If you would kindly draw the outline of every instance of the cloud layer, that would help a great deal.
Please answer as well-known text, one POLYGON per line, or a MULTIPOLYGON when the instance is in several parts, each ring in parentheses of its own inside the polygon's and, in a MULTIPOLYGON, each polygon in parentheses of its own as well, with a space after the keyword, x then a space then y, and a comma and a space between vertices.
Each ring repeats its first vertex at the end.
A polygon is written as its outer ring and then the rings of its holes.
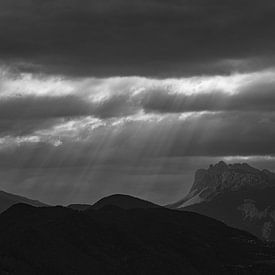
POLYGON ((0 166, 17 168, 22 167, 38 168, 45 167, 60 167, 100 165, 113 164, 134 165, 146 159, 168 158, 194 156, 215 157, 236 156, 274 155, 275 117, 274 70, 253 73, 208 77, 197 77, 162 80, 136 77, 112 78, 84 78, 72 80, 23 74, 15 76, 3 71, 0 93, 0 166))
POLYGON ((20 70, 37 71, 47 72, 51 74, 111 76, 116 75, 171 76, 187 74, 211 73, 215 72, 224 73, 234 70, 250 70, 274 65, 274 47, 275 42, 273 32, 275 25, 275 12, 274 1, 270 0, 241 0, 237 1, 221 0, 197 0, 193 1, 185 0, 160 1, 152 0, 135 0, 130 2, 126 0, 82 0, 78 1, 70 0, 43 1, 15 0, 2 0, 0 4, 0 36, 1 40, 0 51, 0 58, 3 63, 11 65, 20 70))
POLYGON ((93 116, 101 119, 125 117, 140 113, 155 114, 171 114, 176 113, 180 114, 194 112, 270 112, 274 111, 275 97, 274 91, 275 87, 275 70, 225 76, 194 77, 177 79, 168 79, 160 80, 148 78, 132 77, 119 77, 99 79, 95 78, 82 78, 74 81, 60 78, 34 77, 29 74, 20 74, 15 78, 11 75, 3 73, 0 89, 0 120, 37 119, 45 119, 72 118, 86 116, 93 116))

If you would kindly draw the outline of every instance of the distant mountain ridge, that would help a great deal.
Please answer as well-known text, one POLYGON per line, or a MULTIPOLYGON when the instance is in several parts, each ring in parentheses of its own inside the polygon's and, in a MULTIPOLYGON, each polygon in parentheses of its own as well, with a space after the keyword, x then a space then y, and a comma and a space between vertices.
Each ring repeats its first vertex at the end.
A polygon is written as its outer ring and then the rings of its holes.
POLYGON ((182 209, 196 212, 221 220, 230 225, 246 230, 264 239, 275 239, 275 233, 273 228, 275 224, 275 174, 265 169, 261 170, 252 167, 245 163, 227 164, 222 161, 214 165, 210 165, 209 169, 199 169, 195 174, 193 186, 188 194, 181 200, 168 206, 173 209, 182 209))
POLYGON ((20 203, 24 203, 30 205, 38 207, 44 206, 48 206, 47 205, 39 201, 30 199, 25 197, 9 193, 2 191, 0 191, 0 213, 4 212, 6 210, 13 205, 20 203))

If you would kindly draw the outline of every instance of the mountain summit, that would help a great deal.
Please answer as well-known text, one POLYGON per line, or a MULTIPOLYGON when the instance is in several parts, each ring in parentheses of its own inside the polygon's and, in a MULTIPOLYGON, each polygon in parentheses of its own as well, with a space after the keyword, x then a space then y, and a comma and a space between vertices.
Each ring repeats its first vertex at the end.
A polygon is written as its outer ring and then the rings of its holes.
POLYGON ((232 226, 247 230, 260 237, 266 239, 275 239, 275 233, 272 229, 275 224, 275 174, 267 170, 259 170, 245 163, 227 164, 222 161, 214 165, 210 165, 208 169, 200 169, 196 171, 193 185, 188 194, 181 200, 169 206, 171 208, 188 210, 200 213, 214 218, 219 219, 232 226))
POLYGON ((124 209, 142 209, 155 208, 159 208, 160 206, 150 202, 134 197, 128 195, 120 194, 116 194, 109 196, 101 199, 89 208, 94 209, 100 209, 106 207, 116 207, 124 209))
POLYGON ((204 192, 204 197, 208 193, 213 195, 213 193, 219 193, 229 189, 232 190, 239 190, 244 187, 257 187, 262 188, 267 187, 271 185, 275 186, 275 174, 267 170, 259 170, 250 166, 246 163, 241 163, 231 164, 227 165, 225 162, 221 161, 215 165, 210 165, 209 169, 200 169, 196 172, 194 184, 191 191, 200 192, 207 189, 207 192, 204 192))

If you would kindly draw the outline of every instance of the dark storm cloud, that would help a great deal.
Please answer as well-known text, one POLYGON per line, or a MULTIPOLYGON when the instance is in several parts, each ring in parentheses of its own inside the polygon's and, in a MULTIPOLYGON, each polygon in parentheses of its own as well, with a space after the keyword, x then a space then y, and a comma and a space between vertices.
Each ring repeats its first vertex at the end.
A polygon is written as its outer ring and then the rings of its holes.
POLYGON ((193 115, 183 118, 178 118, 173 115, 168 116, 160 121, 149 120, 139 121, 124 121, 120 126, 112 123, 91 130, 89 123, 80 129, 76 129, 63 132, 49 132, 51 140, 57 137, 60 142, 57 146, 53 143, 49 143, 47 139, 37 142, 25 141, 21 143, 8 137, 5 142, 12 145, 6 146, 2 143, 0 163, 2 167, 57 167, 92 167, 96 165, 109 165, 113 168, 123 166, 137 167, 145 163, 146 159, 168 158, 194 156, 236 156, 275 155, 275 113, 229 113, 211 113, 213 114, 193 115))
POLYGON ((63 96, 39 96, 32 95, 28 96, 22 96, 10 97, 6 99, 1 99, 0 104, 0 119, 33 119, 42 118, 46 119, 51 118, 88 116, 91 115, 97 116, 101 118, 117 117, 131 114, 136 111, 133 105, 128 101, 130 100, 128 95, 114 95, 100 102, 92 102, 87 99, 79 97, 75 95, 63 96))
POLYGON ((19 96, 6 98, 0 100, 0 136, 7 135, 19 136, 31 134, 37 130, 49 128, 57 124, 63 123, 73 118, 76 118, 88 116, 94 116, 103 119, 125 116, 133 114, 138 110, 136 106, 128 102, 130 99, 128 95, 114 95, 100 102, 94 103, 86 99, 72 95, 66 96, 40 96, 30 95, 28 96, 19 96))
POLYGON ((127 148, 134 148, 134 151, 129 154, 130 157, 135 152, 142 152, 142 156, 157 157, 207 156, 262 155, 275 155, 275 138, 275 113, 268 113, 254 112, 250 113, 234 112, 229 113, 224 112, 220 113, 208 113, 199 115, 195 114, 178 120, 171 116, 158 123, 129 123, 119 138, 120 144, 127 148), (138 136, 132 141, 132 133, 138 132, 138 136))
POLYGON ((259 1, 253 0, 240 0, 236 1, 222 0, 183 0, 161 1, 151 0, 147 1, 109 0, 96 1, 80 0, 81 1, 65 0, 46 1, 16 0, 3 0, 0 4, 0 56, 3 62, 16 66, 20 69, 77 75, 129 75, 133 74, 144 75, 172 75, 184 73, 208 73, 212 70, 224 72, 237 67, 233 63, 224 64, 223 60, 259 60, 254 62, 254 66, 272 65, 274 52, 275 41, 273 33, 275 25, 275 12, 274 1, 270 0, 259 1))
POLYGON ((47 118, 49 119, 41 118, 32 118, 26 119, 20 118, 14 119, 11 118, 7 119, 0 119, 0 137, 7 136, 25 136, 30 135, 34 132, 38 130, 46 129, 50 128, 55 125, 63 122, 65 121, 61 118, 47 118))
MULTIPOLYGON (((89 123, 85 123, 85 118, 80 119, 81 128, 68 129, 64 126, 64 132, 49 128, 45 134, 46 138, 41 137, 40 141, 31 140, 31 136, 26 136, 22 143, 17 137, 6 136, 4 140, 0 139, 0 173, 2 180, 1 187, 8 191, 26 195, 51 203, 87 202, 91 202, 111 193, 124 192, 164 203, 179 199, 183 196, 193 180, 193 174, 196 169, 207 166, 227 156, 234 156, 275 155, 275 112, 223 112, 217 113, 196 114, 180 117, 174 114, 167 115, 161 119, 125 120, 119 117, 116 123, 106 123, 99 127, 92 129, 89 123), (58 138, 58 143, 50 142, 58 138), (203 155, 205 160, 201 160, 203 155)), ((266 161, 262 168, 274 167, 274 158, 266 161)), ((61 120, 57 125, 64 125, 61 120)), ((39 132, 33 134, 39 137, 39 132)))
POLYGON ((178 133, 173 140, 169 152, 173 156, 180 156, 184 155, 197 156, 236 156, 240 155, 244 156, 263 155, 274 155, 275 153, 273 149, 275 145, 274 139, 275 135, 275 113, 265 113, 227 113, 207 114, 196 120, 188 120, 184 128, 181 132, 179 129, 178 133))
POLYGON ((88 115, 91 107, 83 100, 75 96, 58 96, 54 97, 48 96, 34 96, 22 96, 10 97, 5 99, 1 99, 0 104, 0 119, 4 119, 35 118, 42 118, 65 117, 71 117, 84 115, 88 115))
POLYGON ((242 88, 240 91, 233 94, 225 93, 221 91, 213 91, 193 94, 189 95, 170 92, 166 89, 158 89, 145 92, 141 100, 141 105, 146 112, 171 113, 196 112, 203 111, 237 111, 241 112, 254 111, 262 111, 266 112, 275 110, 275 87, 274 83, 254 83, 254 85, 242 88))
MULTIPOLYGON (((272 72, 250 74, 241 80, 231 79, 230 76, 221 80, 217 79, 193 80, 193 86, 176 80, 170 80, 170 85, 160 81, 153 84, 149 82, 154 80, 137 79, 136 82, 128 84, 126 78, 120 80, 116 83, 112 83, 112 79, 106 79, 102 80, 102 86, 97 88, 97 80, 93 81, 83 88, 77 88, 77 84, 71 84, 72 94, 62 95, 53 95, 49 92, 45 95, 39 95, 39 87, 37 93, 29 94, 20 93, 20 84, 12 88, 10 96, 2 96, 0 103, 0 119, 26 119, 51 118, 89 116, 89 115, 101 118, 121 117, 131 115, 143 110, 147 112, 168 113, 177 113, 207 111, 275 111, 275 84, 273 80, 274 72, 272 72), (216 82, 223 81, 222 88, 215 88, 216 82), (205 88, 200 87, 200 91, 191 91, 200 85, 206 85, 205 88), (107 94, 104 94, 105 85, 111 91, 107 94), (231 83, 236 83, 235 87, 229 88, 226 86, 231 83), (95 88, 100 90, 99 94, 92 94, 95 88), (138 85, 142 86, 142 91, 136 91, 138 85), (212 84, 203 84, 203 81, 208 81, 211 80, 212 84), (179 87, 182 91, 178 92, 179 87), (97 99, 98 95, 102 97, 97 99), (19 89, 19 95, 17 91, 19 89)), ((32 86, 32 80, 28 83, 32 86)), ((5 92, 5 87, 1 89, 5 92)), ((57 93, 59 88, 51 88, 57 89, 57 93)))
MULTIPOLYGON (((231 112, 242 115, 249 112, 254 113, 272 113, 275 109, 275 87, 273 79, 274 73, 270 72, 265 74, 252 74, 243 79, 233 88, 232 93, 228 93, 226 84, 237 80, 224 78, 219 81, 224 81, 224 89, 215 90, 215 81, 199 91, 191 94, 193 86, 189 87, 186 83, 171 80, 172 85, 168 85, 161 81, 151 84, 153 80, 138 79, 134 82, 129 84, 129 79, 121 79, 116 82, 111 79, 102 80, 101 86, 97 87, 97 81, 92 81, 87 84, 71 83, 71 94, 64 95, 57 93, 59 88, 64 88, 64 84, 52 89, 57 89, 56 95, 51 95, 52 91, 41 95, 38 89, 37 93, 31 94, 20 93, 20 83, 14 86, 3 85, 1 92, 5 93, 5 87, 8 86, 9 94, 2 96, 0 102, 0 136, 10 135, 15 136, 28 135, 38 130, 47 129, 74 119, 81 119, 89 116, 101 119, 102 121, 117 120, 144 113, 165 116, 171 114, 178 114, 204 112, 220 112, 226 114, 231 112), (141 91, 136 92, 135 85, 143 87, 141 91), (105 95, 103 90, 107 88, 109 92, 105 95), (179 87, 183 92, 176 92, 179 87), (93 92, 97 89, 99 90, 99 94, 93 92)), ((192 85, 205 85, 197 79, 192 85)), ((33 79, 28 82, 31 88, 33 79)), ((44 84, 39 82, 38 86, 44 84)))

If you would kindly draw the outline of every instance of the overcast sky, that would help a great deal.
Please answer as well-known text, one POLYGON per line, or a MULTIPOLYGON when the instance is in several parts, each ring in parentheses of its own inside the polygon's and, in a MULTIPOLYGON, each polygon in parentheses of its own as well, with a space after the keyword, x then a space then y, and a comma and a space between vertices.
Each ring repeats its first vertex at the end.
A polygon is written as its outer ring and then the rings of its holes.
POLYGON ((183 197, 192 184, 195 169, 204 168, 222 159, 228 162, 246 162, 259 168, 265 168, 275 171, 275 6, 274 0, 116 0, 0 0, 0 189, 53 204, 92 203, 103 196, 115 193, 127 193, 160 203, 169 203, 183 197))

